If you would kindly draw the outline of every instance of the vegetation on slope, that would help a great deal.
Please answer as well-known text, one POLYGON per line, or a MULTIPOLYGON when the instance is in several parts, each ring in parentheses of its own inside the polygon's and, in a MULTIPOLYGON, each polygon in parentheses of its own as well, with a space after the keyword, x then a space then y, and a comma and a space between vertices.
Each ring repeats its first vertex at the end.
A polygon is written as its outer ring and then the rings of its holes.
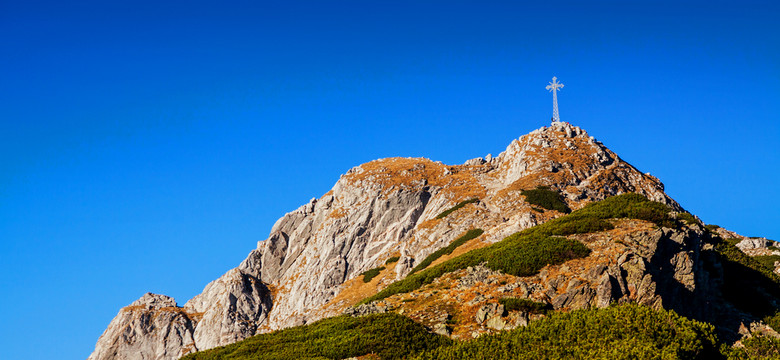
POLYGON ((526 202, 530 203, 530 204, 539 206, 549 210, 555 210, 563 213, 567 213, 571 212, 570 208, 566 205, 561 196, 557 191, 552 190, 547 186, 539 186, 535 189, 531 190, 522 190, 521 194, 526 197, 526 202))
POLYGON ((752 258, 766 267, 766 268, 774 270, 775 266, 774 267, 775 262, 780 261, 780 255, 763 255, 759 256, 755 256, 752 258))
POLYGON ((728 360, 756 360, 760 359, 775 360, 780 359, 780 339, 776 339, 768 336, 753 336, 749 338, 741 340, 742 347, 728 347, 727 345, 723 345, 721 351, 728 360))
POLYGON ((603 309, 579 310, 566 313, 556 313, 546 318, 532 322, 528 326, 492 335, 483 336, 471 341, 458 343, 429 350, 412 358, 417 360, 432 359, 446 360, 451 359, 465 360, 474 359, 612 359, 711 359, 720 357, 713 326, 677 315, 674 311, 654 310, 640 305, 628 304, 603 309))
POLYGON ((713 232, 720 228, 720 226, 719 225, 711 224, 706 224, 705 227, 707 230, 713 232))
POLYGON ((417 272, 424 269, 436 260, 442 256, 451 254, 456 248, 477 237, 481 235, 484 231, 481 229, 471 229, 461 236, 451 242, 448 246, 438 250, 434 252, 428 256, 421 262, 411 270, 410 274, 417 272))
POLYGON ((188 355, 181 359, 192 360, 233 359, 260 360, 297 359, 341 359, 369 354, 376 354, 382 359, 403 359, 414 353, 453 343, 449 338, 430 333, 421 325, 406 317, 392 313, 357 317, 341 316, 326 319, 307 325, 290 328, 271 333, 258 335, 230 345, 188 355))
MULTIPOLYGON (((468 342, 458 342, 427 332, 425 328, 407 318, 393 313, 354 318, 343 316, 327 319, 308 325, 256 336, 238 343, 190 355, 184 359, 339 359, 370 354, 382 359, 625 359, 780 359, 780 340, 765 336, 755 336, 742 340, 743 347, 732 347, 718 342, 712 325, 688 319, 671 311, 657 310, 634 304, 627 304, 601 309, 579 310, 566 313, 548 312, 548 317, 531 323, 526 327, 484 336, 468 342)), ((589 250, 580 243, 560 237, 571 234, 605 230, 614 228, 607 218, 634 218, 650 221, 662 226, 675 227, 679 224, 669 215, 670 208, 635 194, 626 194, 592 204, 571 214, 512 235, 493 245, 473 251, 409 276, 364 302, 419 288, 445 273, 478 264, 513 274, 532 274, 547 264, 587 255, 589 250)), ((713 238, 715 254, 723 265, 723 295, 741 309, 763 317, 764 321, 775 329, 780 329, 780 313, 775 300, 780 297, 780 279, 769 265, 748 256, 735 247, 736 240, 713 238)), ((504 298, 498 301, 509 311, 543 312, 549 310, 549 305, 524 299, 504 298)))
POLYGON ((395 294, 412 291, 432 282, 443 274, 484 263, 488 268, 517 276, 528 276, 536 273, 545 266, 551 264, 560 264, 571 259, 585 257, 591 251, 580 242, 560 237, 573 234, 608 230, 615 227, 605 219, 618 218, 632 218, 650 221, 668 227, 676 226, 676 221, 669 216, 670 209, 665 205, 651 201, 638 194, 625 194, 606 199, 597 203, 593 203, 575 212, 514 234, 493 245, 471 251, 430 268, 410 275, 405 278, 390 285, 375 295, 360 302, 365 303, 386 298, 395 294))
POLYGON ((691 213, 687 212, 682 212, 677 214, 677 218, 681 220, 683 220, 689 224, 693 225, 694 224, 700 224, 700 220, 699 222, 691 213))
POLYGON ((342 316, 326 319, 310 324, 258 335, 233 344, 188 355, 183 360, 233 359, 238 360, 291 359, 342 359, 372 354, 371 358, 428 360, 515 359, 721 359, 736 360, 780 358, 780 340, 764 336, 755 336, 742 340, 743 347, 732 347, 718 342, 712 325, 685 318, 672 311, 656 310, 638 304, 624 304, 602 309, 577 310, 569 312, 555 312, 545 318, 532 322, 528 326, 481 337, 468 342, 455 342, 446 337, 430 333, 425 328, 406 317, 392 313, 356 317, 342 316))
POLYGON ((547 303, 539 302, 534 301, 526 298, 513 298, 501 298, 499 301, 500 304, 504 306, 506 311, 522 311, 534 314, 543 314, 552 309, 552 305, 547 303))
POLYGON ((723 280, 722 291, 724 298, 740 309, 759 317, 771 315, 777 311, 778 306, 777 301, 780 297, 780 277, 773 272, 774 268, 766 265, 744 253, 734 245, 739 239, 725 239, 715 238, 715 248, 723 268, 723 280))
POLYGON ((437 214, 436 219, 441 219, 447 216, 453 212, 461 208, 470 203, 475 203, 479 201, 479 199, 477 198, 474 198, 463 201, 462 201, 450 208, 444 211, 438 215, 437 214))
POLYGON ((370 282, 374 277, 378 276, 381 271, 385 269, 385 268, 386 267, 382 266, 381 267, 373 268, 362 273, 361 274, 363 277, 363 282, 366 283, 370 282))

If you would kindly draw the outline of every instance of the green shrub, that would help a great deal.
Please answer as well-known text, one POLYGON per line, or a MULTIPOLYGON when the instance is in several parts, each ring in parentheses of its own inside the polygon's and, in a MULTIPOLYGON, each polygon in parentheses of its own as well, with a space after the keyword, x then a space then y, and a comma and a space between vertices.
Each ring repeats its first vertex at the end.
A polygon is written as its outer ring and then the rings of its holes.
POLYGON ((556 191, 551 190, 549 187, 544 186, 540 186, 532 190, 522 190, 521 194, 526 197, 526 202, 533 205, 536 205, 549 210, 556 210, 565 213, 572 212, 563 200, 560 194, 556 191))
POLYGON ((725 239, 715 238, 715 249, 723 269, 723 275, 722 292, 724 297, 738 308, 759 317, 775 314, 776 308, 776 299, 780 298, 780 277, 773 272, 774 268, 761 263, 756 259, 745 254, 734 245, 739 239, 725 239))
POLYGON ((431 254, 411 270, 410 274, 417 272, 425 268, 442 256, 451 254, 456 248, 464 244, 468 241, 473 239, 481 235, 484 231, 481 229, 471 229, 464 234, 459 237, 451 242, 448 246, 438 250, 431 254))
POLYGON ((780 261, 780 255, 765 255, 763 256, 754 256, 753 259, 760 263, 769 269, 775 270, 775 265, 774 265, 776 261, 780 261))
POLYGON ((459 203, 436 216, 436 219, 441 219, 445 217, 455 211, 461 208, 470 203, 475 203, 479 201, 479 199, 477 198, 473 198, 468 200, 467 200, 459 202, 459 203))
POLYGON ((745 360, 768 359, 776 360, 780 358, 780 339, 776 339, 766 336, 758 335, 760 336, 753 336, 749 338, 741 340, 743 347, 731 347, 724 345, 721 347, 721 351, 726 355, 728 360, 745 360))
POLYGON ((773 315, 767 316, 762 320, 769 326, 777 332, 780 328, 780 310, 779 312, 775 312, 775 314, 773 315))
POLYGON ((553 310, 551 304, 533 301, 533 300, 522 298, 503 298, 499 300, 499 303, 503 305, 506 311, 521 311, 530 313, 535 314, 541 314, 545 313, 549 310, 553 310))
POLYGON ((705 228, 710 231, 713 232, 719 228, 720 228, 720 226, 712 224, 708 224, 704 226, 706 227, 705 228))
POLYGON ((399 256, 395 256, 386 260, 385 264, 388 265, 392 263, 397 262, 400 258, 399 256))
POLYGON ((712 325, 688 319, 666 310, 653 310, 648 307, 632 304, 628 304, 601 309, 580 310, 563 313, 556 313, 517 329, 490 335, 485 335, 467 342, 460 342, 426 351, 409 358, 419 360, 434 359, 441 360, 456 359, 460 360, 483 359, 500 360, 519 359, 710 359, 719 359, 716 334, 712 325))
POLYGON ((384 265, 383 267, 379 267, 368 270, 360 274, 363 276, 363 282, 366 283, 370 282, 374 277, 378 276, 381 271, 385 269, 384 265))
POLYGON ((578 241, 557 237, 574 234, 606 230, 615 227, 605 219, 618 218, 632 218, 650 221, 660 224, 675 224, 669 213, 670 209, 665 205, 651 201, 639 194, 624 194, 590 204, 570 214, 511 235, 499 242, 483 248, 473 250, 435 266, 410 275, 404 279, 393 283, 383 290, 373 296, 363 300, 362 303, 383 299, 394 294, 409 292, 431 283, 437 278, 447 273, 484 263, 488 268, 517 276, 526 276, 533 275, 546 265, 560 264, 571 259, 585 257, 591 251, 578 241))
POLYGON ((700 224, 700 223, 693 215, 688 212, 682 212, 677 214, 677 218, 681 220, 683 220, 687 223, 692 225, 695 224, 700 224))
POLYGON ((191 354, 181 359, 190 360, 243 359, 249 360, 304 359, 342 359, 376 353, 381 359, 403 359, 414 353, 453 343, 446 337, 430 333, 421 325, 406 317, 392 313, 357 317, 341 316, 326 319, 307 325, 290 328, 266 334, 257 335, 242 341, 229 345, 191 354))
POLYGON ((375 295, 363 300, 361 304, 382 299, 395 294, 409 292, 431 283, 437 278, 447 273, 484 263, 488 267, 494 270, 500 270, 508 274, 523 276, 533 275, 543 267, 549 264, 560 264, 570 259, 588 256, 590 250, 578 241, 557 237, 527 237, 508 242, 502 242, 486 247, 474 250, 422 271, 409 275, 404 279, 393 283, 375 295))

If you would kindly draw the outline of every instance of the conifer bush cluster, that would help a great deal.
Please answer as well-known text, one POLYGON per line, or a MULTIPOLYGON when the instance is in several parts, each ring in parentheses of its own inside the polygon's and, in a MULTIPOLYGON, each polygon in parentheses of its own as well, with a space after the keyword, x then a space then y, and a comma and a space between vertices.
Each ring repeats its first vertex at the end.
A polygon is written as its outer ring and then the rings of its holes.
POLYGON ((363 277, 363 282, 366 283, 370 282, 374 277, 378 276, 381 271, 385 269, 385 268, 386 267, 382 266, 381 267, 373 268, 362 273, 361 274, 363 277))
POLYGON ((679 316, 674 311, 656 310, 638 304, 623 304, 601 309, 576 310, 569 312, 555 312, 524 327, 482 336, 470 341, 454 341, 444 336, 432 334, 421 325, 403 316, 392 313, 356 317, 342 316, 326 319, 310 324, 255 336, 233 344, 184 356, 183 360, 207 360, 224 359, 247 360, 286 359, 342 359, 373 354, 377 358, 385 360, 403 359, 416 360, 491 360, 582 359, 595 360, 618 359, 744 360, 751 359, 777 359, 780 355, 780 340, 762 336, 756 336, 742 341, 744 348, 734 348, 719 342, 712 325, 679 316))
POLYGON ((529 190, 522 190, 521 193, 529 204, 536 205, 549 210, 555 210, 564 213, 568 213, 572 211, 570 209, 566 204, 559 193, 546 186, 540 186, 535 189, 529 190))
POLYGON ((775 262, 780 261, 780 255, 765 255, 761 256, 754 256, 753 259, 765 266, 768 269, 774 270, 775 266, 775 262))
POLYGON ((723 357, 718 350, 718 342, 712 325, 688 319, 671 311, 655 310, 637 304, 628 304, 602 309, 580 310, 563 313, 555 313, 546 318, 532 322, 528 326, 505 332, 482 336, 474 340, 428 350, 410 358, 416 360, 461 360, 484 359, 500 360, 573 359, 718 359, 723 357))
POLYGON ((723 268, 723 283, 722 288, 723 296, 738 308, 754 315, 762 317, 774 314, 777 309, 774 299, 780 298, 780 277, 773 272, 774 268, 762 263, 758 260, 747 255, 736 247, 737 239, 725 239, 715 238, 715 249, 723 268))
POLYGON ((499 304, 503 305, 506 311, 521 311, 536 314, 542 314, 548 311, 553 309, 551 304, 533 301, 533 300, 521 298, 503 298, 499 300, 499 304))
POLYGON ((359 317, 341 316, 321 320, 311 324, 286 329, 266 334, 257 335, 236 343, 184 356, 182 360, 205 360, 228 359, 258 360, 301 359, 307 360, 322 359, 342 359, 370 354, 375 354, 382 359, 405 359, 411 354, 438 347, 451 344, 452 340, 444 336, 430 333, 421 325, 406 317, 391 313, 359 317))
POLYGON ((700 220, 699 222, 691 213, 687 212, 682 212, 678 214, 677 213, 677 218, 684 221, 689 224, 700 224, 700 220))
POLYGON ((438 215, 437 214, 436 219, 441 219, 445 217, 468 204, 473 203, 479 202, 479 198, 474 198, 466 200, 460 202, 452 207, 444 211, 438 215))

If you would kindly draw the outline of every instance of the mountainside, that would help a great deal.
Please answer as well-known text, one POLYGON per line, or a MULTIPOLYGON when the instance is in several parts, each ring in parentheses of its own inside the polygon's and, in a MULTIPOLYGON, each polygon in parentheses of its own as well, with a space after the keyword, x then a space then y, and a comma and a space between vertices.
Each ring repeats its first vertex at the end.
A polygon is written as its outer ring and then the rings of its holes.
POLYGON ((723 238, 737 238, 741 246, 772 262, 771 242, 743 238, 724 229, 707 228, 664 193, 662 182, 648 174, 643 174, 579 128, 565 123, 555 123, 514 140, 500 156, 471 159, 462 165, 449 166, 423 158, 391 158, 372 161, 347 171, 329 192, 279 219, 269 233, 239 266, 207 285, 202 293, 179 307, 171 297, 148 294, 121 310, 101 336, 90 359, 175 359, 193 352, 230 344, 254 335, 313 322, 345 312, 357 315, 390 311, 407 316, 437 333, 463 339, 525 325, 542 317, 545 310, 576 310, 628 302, 673 310, 688 317, 715 323, 723 336, 737 340, 741 329, 772 313, 778 303, 772 270, 758 278, 744 262, 754 261, 723 238), (752 303, 742 303, 727 291, 754 292, 752 303), (624 193, 638 193, 639 197, 613 197, 624 193))

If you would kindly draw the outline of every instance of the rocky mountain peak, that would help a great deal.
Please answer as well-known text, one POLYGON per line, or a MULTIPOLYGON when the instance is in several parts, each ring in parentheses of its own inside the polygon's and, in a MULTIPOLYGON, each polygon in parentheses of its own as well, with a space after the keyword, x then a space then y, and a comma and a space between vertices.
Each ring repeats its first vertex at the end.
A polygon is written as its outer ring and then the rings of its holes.
POLYGON ((557 122, 549 126, 535 130, 512 142, 495 160, 501 184, 509 188, 532 188, 538 186, 547 186, 558 189, 577 208, 585 203, 624 193, 635 192, 679 210, 680 206, 663 192, 664 186, 658 179, 648 173, 642 173, 635 168, 579 127, 563 122, 557 122))
POLYGON ((451 256, 498 241, 509 235, 563 215, 561 211, 542 209, 527 202, 523 191, 545 186, 559 193, 569 208, 578 209, 590 202, 623 193, 635 192, 678 209, 679 205, 665 194, 659 180, 634 168, 578 127, 565 123, 557 123, 536 130, 515 140, 499 156, 473 159, 461 165, 450 165, 424 158, 389 158, 372 161, 353 168, 343 175, 329 192, 280 218, 272 227, 269 237, 258 245, 240 265, 207 285, 202 293, 178 308, 172 298, 148 293, 119 313, 99 340, 91 359, 172 359, 184 353, 228 344, 256 334, 307 323, 336 314, 406 275, 432 253, 445 247, 471 229, 481 229, 482 233, 457 249, 451 256), (144 316, 169 323, 153 323, 151 329, 144 316), (363 274, 370 270, 378 275, 367 281, 363 274), (125 329, 132 329, 137 335, 128 339, 125 329), (154 329, 172 329, 173 333, 154 329))
POLYGON ((141 307, 149 309, 157 309, 167 307, 176 307, 177 305, 175 300, 171 297, 164 295, 155 294, 151 293, 146 293, 140 298, 129 305, 131 307, 141 307))

